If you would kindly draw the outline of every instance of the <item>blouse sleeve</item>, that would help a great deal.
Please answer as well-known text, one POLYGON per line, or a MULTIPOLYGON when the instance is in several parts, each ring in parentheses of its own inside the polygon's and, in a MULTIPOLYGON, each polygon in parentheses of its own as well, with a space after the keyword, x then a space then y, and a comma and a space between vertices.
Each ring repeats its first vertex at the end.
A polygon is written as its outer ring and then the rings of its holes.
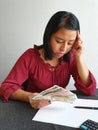
POLYGON ((22 84, 22 83, 28 79, 28 75, 30 63, 32 57, 32 53, 33 49, 29 49, 23 53, 17 61, 16 63, 10 72, 7 77, 2 83, 0 89, 0 97, 4 98, 5 101, 9 101, 8 100, 12 93, 19 89, 23 89, 22 84))
POLYGON ((70 60, 71 72, 72 76, 75 82, 74 84, 77 90, 82 93, 89 96, 95 95, 94 94, 96 90, 96 81, 94 75, 90 72, 92 71, 89 71, 90 79, 91 81, 89 85, 87 86, 84 85, 81 81, 79 77, 79 75, 77 71, 77 68, 73 55, 71 55, 71 62, 70 60))

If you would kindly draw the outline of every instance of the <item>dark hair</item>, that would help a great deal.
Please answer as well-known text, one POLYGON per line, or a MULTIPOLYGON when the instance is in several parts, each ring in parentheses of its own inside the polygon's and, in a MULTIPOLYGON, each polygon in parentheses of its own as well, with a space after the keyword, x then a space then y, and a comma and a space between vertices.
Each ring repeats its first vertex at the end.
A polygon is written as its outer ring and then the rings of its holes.
MULTIPOLYGON (((52 59, 53 55, 53 52, 50 46, 50 39, 52 35, 52 34, 56 33, 59 29, 63 27, 70 30, 75 30, 80 32, 80 27, 79 22, 77 18, 73 13, 65 11, 60 11, 56 13, 50 18, 50 19, 46 27, 43 38, 43 44, 44 52, 44 56, 46 60, 48 59, 52 59)), ((65 61, 69 61, 68 60, 70 56, 70 52, 69 52, 63 56, 63 58, 65 61)))

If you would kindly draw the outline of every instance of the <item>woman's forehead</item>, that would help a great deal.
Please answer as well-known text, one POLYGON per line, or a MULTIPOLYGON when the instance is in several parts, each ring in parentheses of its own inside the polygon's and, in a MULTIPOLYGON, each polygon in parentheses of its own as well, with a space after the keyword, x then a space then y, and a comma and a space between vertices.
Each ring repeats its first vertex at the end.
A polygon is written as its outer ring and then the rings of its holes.
POLYGON ((63 28, 60 29, 55 33, 52 35, 55 36, 57 38, 64 40, 68 39, 72 40, 76 40, 75 39, 77 35, 77 31, 75 30, 70 30, 63 28))

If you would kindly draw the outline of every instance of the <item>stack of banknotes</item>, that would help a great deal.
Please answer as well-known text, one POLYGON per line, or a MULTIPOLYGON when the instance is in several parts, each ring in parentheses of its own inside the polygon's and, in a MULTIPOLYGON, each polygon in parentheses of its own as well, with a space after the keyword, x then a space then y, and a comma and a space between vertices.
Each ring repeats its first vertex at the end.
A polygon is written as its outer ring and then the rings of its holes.
POLYGON ((57 85, 55 85, 50 88, 43 91, 37 95, 32 98, 34 100, 47 99, 51 101, 61 101, 73 103, 77 98, 76 94, 72 93, 72 92, 57 85))

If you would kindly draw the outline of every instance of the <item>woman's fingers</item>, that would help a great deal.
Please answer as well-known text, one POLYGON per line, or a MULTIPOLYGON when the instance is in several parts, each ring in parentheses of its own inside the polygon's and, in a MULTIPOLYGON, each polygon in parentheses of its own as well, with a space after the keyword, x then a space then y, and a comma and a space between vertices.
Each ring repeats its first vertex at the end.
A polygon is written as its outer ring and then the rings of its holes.
POLYGON ((32 94, 30 97, 29 95, 29 101, 32 108, 37 109, 38 109, 50 104, 52 102, 48 99, 42 99, 36 100, 31 98, 33 98, 32 94))
POLYGON ((42 99, 38 100, 33 100, 32 103, 32 107, 36 109, 38 109, 50 104, 52 102, 50 100, 42 99))

